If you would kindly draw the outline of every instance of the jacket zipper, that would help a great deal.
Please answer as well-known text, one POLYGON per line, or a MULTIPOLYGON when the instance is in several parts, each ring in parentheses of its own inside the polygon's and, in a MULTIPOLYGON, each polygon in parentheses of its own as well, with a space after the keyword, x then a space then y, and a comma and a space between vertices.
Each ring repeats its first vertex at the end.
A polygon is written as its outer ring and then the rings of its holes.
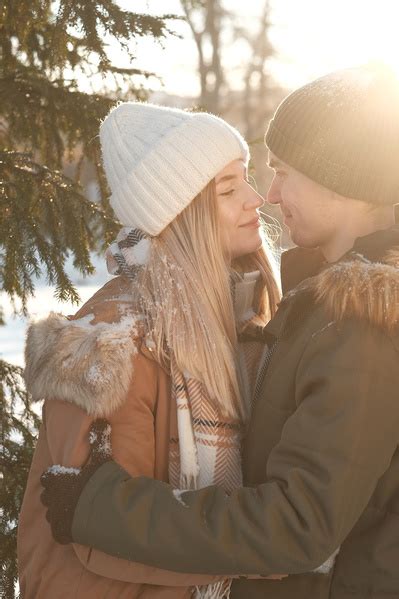
POLYGON ((254 390, 253 397, 253 403, 252 401, 253 407, 257 403, 260 390, 262 386, 268 369, 272 358, 278 345, 279 339, 277 338, 272 344, 268 350, 265 356, 257 377, 254 390))

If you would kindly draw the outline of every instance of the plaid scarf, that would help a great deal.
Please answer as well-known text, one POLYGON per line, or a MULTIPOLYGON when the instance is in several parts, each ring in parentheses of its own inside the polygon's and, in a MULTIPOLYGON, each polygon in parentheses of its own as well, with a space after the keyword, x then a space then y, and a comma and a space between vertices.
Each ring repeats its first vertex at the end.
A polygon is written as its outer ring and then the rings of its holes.
MULTIPOLYGON (((241 453, 242 425, 240 421, 221 417, 209 399, 204 385, 186 373, 181 373, 172 355, 170 363, 172 383, 172 401, 176 402, 177 412, 178 438, 171 438, 169 446, 169 482, 174 488, 179 490, 175 497, 180 497, 180 491, 201 488, 212 485, 220 485, 227 493, 242 485, 241 453)), ((224 580, 217 583, 196 588, 193 596, 197 599, 220 599, 229 597, 231 580, 224 580)))
POLYGON ((108 272, 114 275, 120 275, 125 276, 132 280, 136 278, 138 272, 147 262, 151 246, 151 238, 146 235, 143 231, 134 228, 123 227, 119 232, 114 242, 108 248, 106 252, 106 260, 108 272))
MULTIPOLYGON (((175 490, 175 496, 179 501, 181 491, 201 488, 212 485, 219 485, 228 493, 242 485, 241 450, 243 427, 241 421, 222 417, 211 401, 203 384, 178 368, 172 351, 170 357, 170 367, 172 398, 177 407, 177 420, 178 438, 171 438, 169 445, 169 481, 175 490)), ((122 274, 134 281, 139 270, 145 263, 142 255, 148 255, 148 248, 143 248, 139 251, 139 245, 151 241, 142 232, 136 229, 123 228, 116 240, 107 250, 107 260, 108 270, 113 274, 122 274)), ((192 595, 196 599, 221 599, 228 598, 230 594, 231 579, 227 579, 220 582, 195 588, 192 595)), ((262 344, 255 342, 246 345, 250 352, 250 360, 252 364, 259 359, 262 344), (258 347, 254 352, 254 343, 258 347)), ((248 319, 245 326, 248 331, 248 319)))

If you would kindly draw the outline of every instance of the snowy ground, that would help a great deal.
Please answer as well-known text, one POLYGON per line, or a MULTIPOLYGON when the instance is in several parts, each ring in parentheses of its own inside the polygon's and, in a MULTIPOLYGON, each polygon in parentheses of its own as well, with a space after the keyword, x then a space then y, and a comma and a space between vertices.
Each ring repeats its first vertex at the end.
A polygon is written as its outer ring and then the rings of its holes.
MULTIPOLYGON (((13 315, 13 309, 10 300, 4 293, 0 293, 0 304, 4 313, 6 325, 0 327, 0 357, 14 364, 24 366, 23 352, 26 329, 29 318, 39 318, 44 316, 51 311, 59 312, 65 314, 73 314, 79 306, 68 303, 60 303, 53 297, 53 289, 47 285, 45 280, 38 280, 34 297, 28 302, 29 317, 28 319, 13 315)), ((72 270, 68 269, 70 275, 79 293, 82 304, 110 278, 106 270, 104 258, 93 257, 93 261, 96 267, 96 273, 90 277, 84 278, 72 270)))

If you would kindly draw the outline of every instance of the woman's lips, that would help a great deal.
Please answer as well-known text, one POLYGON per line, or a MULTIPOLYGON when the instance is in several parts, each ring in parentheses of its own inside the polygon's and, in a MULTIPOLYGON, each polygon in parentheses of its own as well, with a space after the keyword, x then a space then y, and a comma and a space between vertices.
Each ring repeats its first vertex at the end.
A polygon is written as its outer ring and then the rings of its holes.
POLYGON ((260 217, 255 217, 255 218, 242 225, 240 225, 240 227, 251 228, 259 228, 261 224, 260 219, 260 217))

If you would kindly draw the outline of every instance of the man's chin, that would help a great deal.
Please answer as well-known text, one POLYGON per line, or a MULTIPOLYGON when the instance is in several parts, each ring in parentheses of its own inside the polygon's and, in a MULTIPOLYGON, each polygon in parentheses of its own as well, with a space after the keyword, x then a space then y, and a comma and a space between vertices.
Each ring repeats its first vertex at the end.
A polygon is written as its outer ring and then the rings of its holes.
POLYGON ((307 238, 300 234, 298 234, 294 231, 289 230, 289 235, 292 242, 297 246, 302 248, 311 249, 315 249, 319 247, 319 243, 315 240, 314 240, 307 238))

